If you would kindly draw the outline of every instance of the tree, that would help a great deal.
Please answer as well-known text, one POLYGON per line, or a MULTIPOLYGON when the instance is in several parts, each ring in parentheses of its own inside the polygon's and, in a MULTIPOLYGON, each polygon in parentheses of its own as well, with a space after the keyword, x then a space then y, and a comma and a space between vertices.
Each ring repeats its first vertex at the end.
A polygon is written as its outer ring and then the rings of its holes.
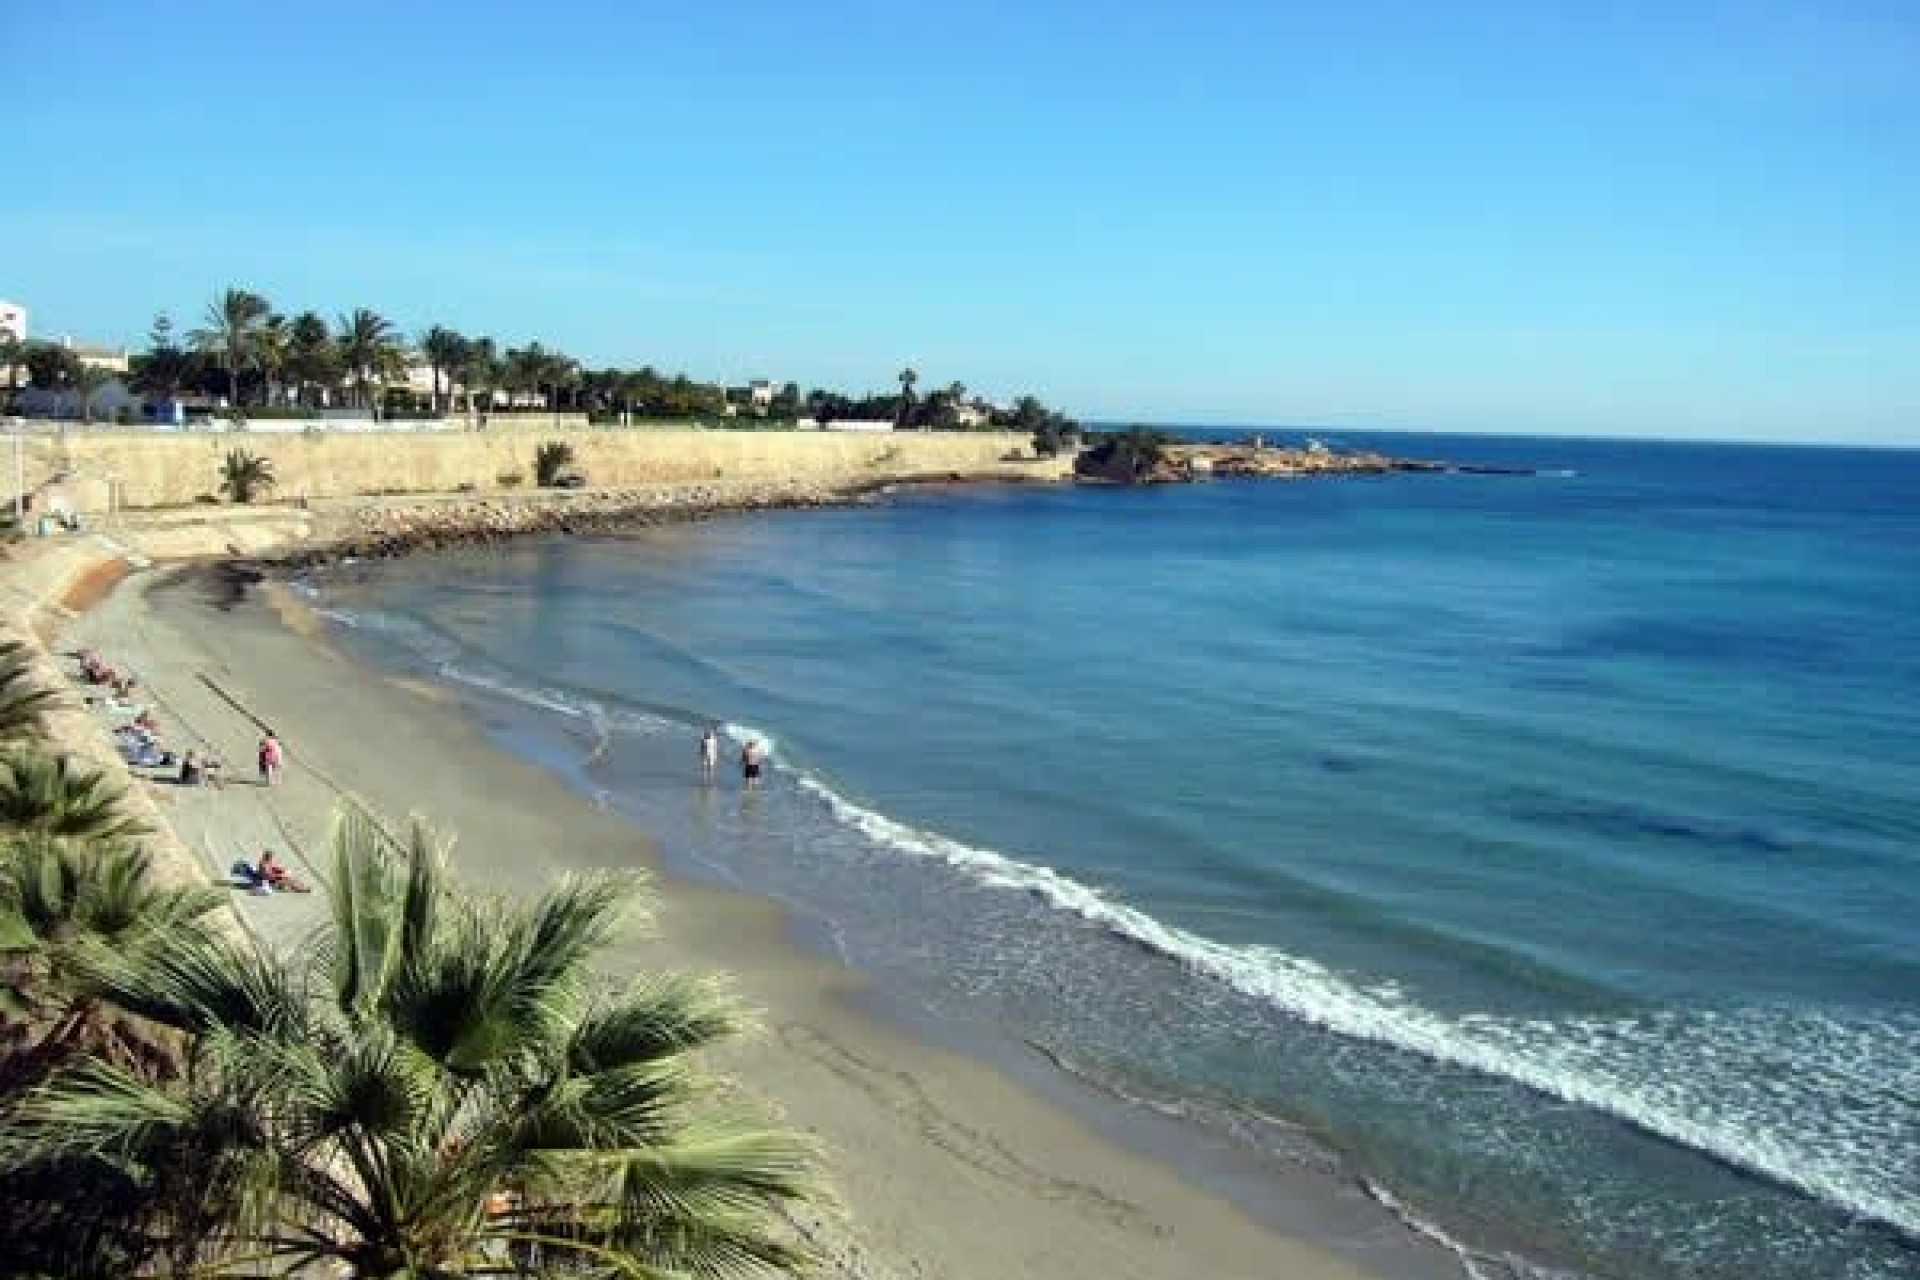
POLYGON ((32 385, 50 391, 58 391, 70 384, 81 365, 78 357, 71 349, 60 343, 33 341, 25 345, 23 359, 32 385))
POLYGON ((536 483, 542 487, 551 487, 556 484, 562 471, 574 462, 575 454, 571 445, 563 441, 547 441, 537 447, 535 457, 535 471, 536 483))
POLYGON ((240 449, 228 451, 222 463, 220 489, 238 504, 251 503, 256 496, 275 485, 276 481, 271 460, 240 449))
POLYGON ((1078 426, 1060 414, 1051 413, 1046 415, 1033 430, 1032 445, 1038 457, 1053 457, 1074 445, 1080 435, 1078 426))
POLYGON ((335 824, 328 927, 314 945, 282 960, 233 938, 186 938, 126 965, 106 958, 91 977, 99 995, 189 1038, 182 1080, 158 1083, 108 1061, 63 1074, 26 1098, 0 1133, 0 1172, 57 1164, 114 1165, 157 1177, 188 1168, 201 1221, 184 1223, 136 1201, 146 1232, 182 1246, 198 1275, 331 1274, 360 1280, 530 1274, 649 1277, 783 1274, 807 1260, 780 1232, 772 1211, 813 1194, 813 1150, 802 1137, 757 1125, 733 1106, 713 1105, 689 1057, 735 1031, 739 1016, 710 983, 678 977, 643 979, 614 995, 595 981, 590 964, 613 940, 632 891, 618 879, 568 879, 528 905, 459 894, 447 873, 444 849, 419 828, 395 837, 364 813, 346 811, 335 824))
POLYGON ((0 741, 10 741, 39 735, 43 714, 59 705, 59 693, 41 684, 34 667, 33 653, 23 640, 0 640, 0 741))
POLYGON ((292 355, 292 329, 287 317, 276 312, 265 317, 253 338, 254 359, 263 376, 265 403, 272 404, 280 397, 281 390, 280 383, 281 377, 292 355))
POLYGON ((377 313, 365 308, 360 308, 339 319, 337 326, 337 342, 341 360, 354 386, 357 407, 367 409, 375 407, 370 390, 376 381, 385 381, 401 354, 392 324, 377 313))
POLYGON ((1171 442, 1165 435, 1141 426, 1133 426, 1126 431, 1102 436, 1096 445, 1076 460, 1075 471, 1127 483, 1138 483, 1151 479, 1166 457, 1165 446, 1171 442))
POLYGON ((256 355, 256 335, 273 310, 266 299, 245 289, 229 288, 222 297, 207 307, 205 328, 194 331, 190 338, 197 348, 218 361, 227 373, 229 405, 236 408, 241 404, 239 385, 240 373, 254 362, 256 355))
POLYGON ((163 311, 156 314, 149 336, 147 353, 134 358, 130 386, 135 390, 159 400, 171 402, 178 399, 183 386, 195 372, 194 356, 180 347, 175 337, 173 324, 167 312, 163 311))
MULTIPOLYGON (((16 834, 0 839, 0 1116, 1 1126, 26 1092, 84 1060, 109 1060, 148 1080, 177 1076, 179 1038, 98 997, 87 977, 97 956, 112 953, 122 963, 138 965, 158 940, 204 935, 225 894, 207 885, 168 887, 155 881, 147 855, 121 844, 16 834)), ((0 1170, 0 1193, 10 1238, 0 1262, 0 1277, 66 1276, 76 1280, 104 1280, 149 1273, 143 1265, 157 1249, 125 1220, 151 1216, 145 1209, 129 1214, 129 1206, 164 1206, 171 1198, 192 1203, 192 1177, 171 1169, 137 1181, 122 1170, 57 1159, 0 1170)))
POLYGON ((318 402, 321 390, 336 387, 342 371, 340 354, 325 319, 314 311, 306 311, 294 318, 289 327, 286 369, 295 386, 295 399, 302 404, 318 402))
POLYGON ((468 413, 473 414, 476 391, 480 393, 484 405, 491 410, 495 390, 501 383, 501 363, 494 338, 482 336, 468 341, 463 352, 462 369, 462 380, 467 389, 468 413))
POLYGON ((40 833, 10 836, 0 843, 0 1020, 10 1029, 11 1051, 0 1063, 0 1100, 16 1094, 84 1046, 126 1064, 159 1052, 153 1036, 103 1004, 88 987, 84 975, 99 948, 112 948, 124 963, 135 963, 169 931, 199 931, 226 899, 222 892, 204 884, 164 888, 152 877, 150 856, 133 847, 108 841, 72 841, 40 833))
POLYGON ((123 790, 112 778, 34 743, 21 743, 0 751, 0 826, 24 833, 84 839, 112 840, 145 834, 148 824, 125 813, 123 790))
POLYGON ((418 344, 419 349, 430 365, 432 376, 434 413, 443 415, 449 411, 453 375, 459 371, 462 362, 466 340, 457 332, 435 325, 428 329, 421 337, 418 344), (443 401, 441 389, 443 372, 448 377, 447 397, 443 401))
POLYGON ((917 371, 910 367, 906 367, 897 376, 902 390, 895 418, 896 427, 910 426, 915 402, 914 388, 919 378, 917 371))

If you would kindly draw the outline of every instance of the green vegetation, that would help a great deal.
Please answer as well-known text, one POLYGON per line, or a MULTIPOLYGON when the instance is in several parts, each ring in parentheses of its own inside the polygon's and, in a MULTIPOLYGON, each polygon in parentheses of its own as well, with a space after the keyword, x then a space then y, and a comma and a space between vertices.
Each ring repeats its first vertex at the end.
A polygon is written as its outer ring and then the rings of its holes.
MULTIPOLYGON (((668 421, 734 429, 791 426, 803 420, 889 422, 904 430, 1013 430, 1034 434, 1037 452, 1061 451, 1077 439, 1078 425, 1027 395, 1008 408, 971 395, 959 380, 922 393, 920 372, 908 366, 896 374, 897 390, 857 395, 820 387, 804 392, 798 382, 733 388, 652 367, 595 369, 536 339, 518 347, 434 323, 410 344, 385 314, 359 306, 328 320, 317 310, 283 312, 253 290, 234 286, 206 306, 202 325, 180 340, 166 311, 156 315, 145 350, 131 356, 127 387, 155 402, 191 402, 203 413, 223 404, 236 421, 348 406, 381 418, 464 418, 469 426, 484 427, 495 412, 575 413, 604 426, 668 421)), ((81 373, 82 362, 62 344, 5 340, 0 349, 9 398, 23 375, 38 389, 79 389, 82 416, 90 416, 94 394, 112 378, 81 373)))
POLYGON ((229 406, 240 406, 240 380, 242 372, 256 364, 258 337, 273 311, 265 298, 242 288, 229 288, 221 298, 208 306, 205 326, 189 335, 194 347, 226 372, 229 406))
POLYGON ((0 829, 20 833, 93 840, 119 840, 146 833, 146 823, 125 814, 123 790, 113 778, 33 741, 15 743, 0 751, 0 829))
POLYGON ((534 460, 534 471, 537 485, 541 487, 553 487, 559 482, 562 472, 574 462, 575 454, 571 445, 563 441, 546 441, 537 447, 534 460))
POLYGON ((1081 474, 1128 483, 1138 483, 1151 479, 1166 460, 1166 447, 1172 442, 1170 437, 1145 427, 1133 426, 1122 432, 1099 434, 1093 437, 1091 446, 1076 461, 1076 471, 1081 474))
POLYGON ((8 742, 37 735, 41 731, 43 714, 59 705, 58 694, 53 690, 42 687, 36 682, 31 652, 22 640, 0 640, 0 742, 8 742))
POLYGON ((357 1277, 505 1274, 724 1275, 783 1271, 804 1261, 768 1211, 812 1192, 813 1151, 801 1137, 756 1125, 712 1097, 688 1056, 735 1032, 739 1016, 709 982, 651 977, 613 994, 595 980, 589 964, 612 941, 631 890, 616 879, 566 880, 524 907, 460 893, 450 881, 442 851, 418 828, 397 839, 366 815, 349 810, 335 827, 329 927, 300 960, 280 964, 242 942, 202 936, 143 955, 103 957, 91 967, 98 997, 180 1034, 187 1044, 182 1079, 162 1083, 100 1058, 54 1078, 17 1105, 0 1146, 0 1169, 115 1160, 144 1186, 166 1187, 183 1158, 198 1165, 194 1209, 181 1220, 168 1201, 137 1203, 141 1233, 213 1274, 322 1272, 357 1277))
POLYGON ((276 483, 271 460, 236 448, 227 453, 222 463, 220 490, 238 504, 247 504, 276 483))
MULTIPOLYGON (((816 1149, 805 1137, 773 1126, 702 1070, 699 1056, 740 1029, 743 1016, 710 979, 654 975, 615 987, 593 969, 635 905, 635 882, 617 875, 562 879, 531 902, 467 893, 450 876, 445 847, 417 825, 397 835, 364 811, 349 808, 336 819, 326 886, 330 919, 309 944, 284 955, 267 951, 224 918, 225 890, 162 882, 115 785, 31 739, 0 752, 0 1240, 0 1279, 116 1280, 131 1275, 412 1277, 510 1276, 727 1277, 790 1275, 811 1262, 781 1210, 816 1195, 816 1149)), ((4 645, 0 666, 32 667, 24 645, 4 645)))

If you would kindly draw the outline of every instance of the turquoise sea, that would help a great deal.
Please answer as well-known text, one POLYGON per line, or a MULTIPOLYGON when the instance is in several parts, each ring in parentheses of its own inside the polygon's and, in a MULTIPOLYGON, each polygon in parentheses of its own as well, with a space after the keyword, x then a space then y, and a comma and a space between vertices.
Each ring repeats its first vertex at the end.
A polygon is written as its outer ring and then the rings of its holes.
POLYGON ((835 949, 917 1022, 1035 1050, 1033 1060, 1274 1166, 1332 1168, 1452 1251, 1462 1275, 1859 1280, 1920 1277, 1920 453, 1466 437, 1369 436, 1340 441, 1406 455, 1536 467, 1536 476, 1422 475, 1166 487, 909 489, 852 508, 760 514, 601 539, 537 541, 329 571, 310 585, 344 640, 369 661, 450 682, 505 745, 542 761, 657 834, 672 866, 785 901, 806 936, 835 949), (695 740, 707 719, 771 744, 775 769, 758 794, 695 780, 695 740))

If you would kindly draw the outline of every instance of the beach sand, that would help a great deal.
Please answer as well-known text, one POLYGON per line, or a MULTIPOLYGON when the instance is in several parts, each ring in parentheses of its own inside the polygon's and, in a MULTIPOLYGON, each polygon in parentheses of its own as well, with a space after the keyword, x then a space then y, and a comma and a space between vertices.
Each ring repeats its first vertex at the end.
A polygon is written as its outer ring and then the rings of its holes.
MULTIPOLYGON (((1459 1274, 1351 1188, 1296 1200, 1267 1183, 1248 1192, 1263 1220, 1184 1178, 1176 1166, 1112 1142, 1074 1108, 1041 1097, 986 1062, 925 1043, 864 1009, 858 976, 794 944, 778 908, 746 895, 656 877, 659 900, 650 934, 618 952, 622 965, 729 972, 747 1003, 763 1011, 761 1033, 729 1050, 719 1066, 824 1146, 840 1205, 794 1223, 830 1260, 825 1274, 847 1277, 1184 1277, 1319 1280, 1459 1274)), ((153 590, 159 574, 136 574, 63 628, 56 647, 89 646, 140 675, 171 747, 212 753, 227 766, 221 788, 142 783, 212 878, 271 847, 308 880, 323 879, 326 830, 336 802, 352 795, 397 822, 412 813, 457 836, 455 862, 471 884, 527 893, 566 869, 648 869, 653 855, 642 830, 596 807, 552 776, 493 748, 456 703, 431 686, 381 679, 334 652, 290 592, 271 586, 223 612, 190 583, 153 590), (254 747, 269 725, 287 746, 286 777, 270 789, 255 779, 254 747)), ((252 931, 275 947, 298 947, 321 913, 321 896, 235 894, 235 907, 252 931)))

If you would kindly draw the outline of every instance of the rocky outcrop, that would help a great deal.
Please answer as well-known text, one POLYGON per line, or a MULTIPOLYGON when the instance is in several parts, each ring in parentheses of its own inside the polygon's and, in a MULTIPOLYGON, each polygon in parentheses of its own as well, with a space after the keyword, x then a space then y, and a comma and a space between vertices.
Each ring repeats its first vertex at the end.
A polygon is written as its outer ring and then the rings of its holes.
POLYGON ((1345 475, 1374 475, 1399 472, 1442 472, 1451 469, 1448 464, 1432 461, 1402 459, 1366 451, 1340 452, 1322 447, 1274 448, 1239 445, 1181 445, 1168 448, 1169 458, 1190 475, 1239 476, 1283 478, 1336 474, 1345 475))
POLYGON ((385 558, 438 548, 492 543, 529 535, 609 532, 752 510, 838 505, 858 499, 863 489, 798 483, 661 486, 593 491, 543 491, 522 495, 459 496, 433 499, 393 499, 337 505, 325 512, 316 512, 312 538, 307 544, 260 557, 262 561, 296 569, 345 559, 385 558))

